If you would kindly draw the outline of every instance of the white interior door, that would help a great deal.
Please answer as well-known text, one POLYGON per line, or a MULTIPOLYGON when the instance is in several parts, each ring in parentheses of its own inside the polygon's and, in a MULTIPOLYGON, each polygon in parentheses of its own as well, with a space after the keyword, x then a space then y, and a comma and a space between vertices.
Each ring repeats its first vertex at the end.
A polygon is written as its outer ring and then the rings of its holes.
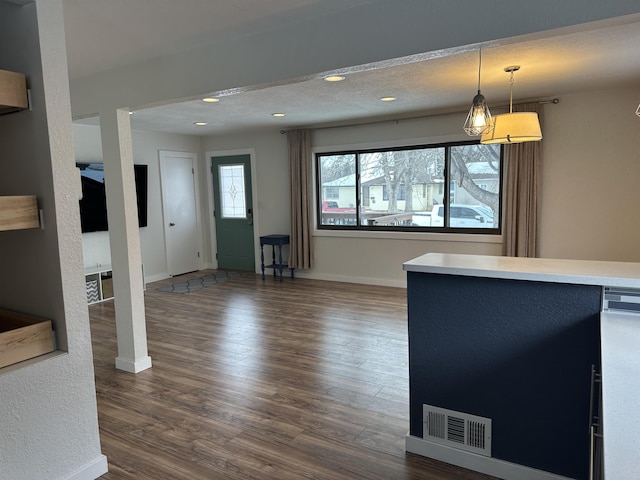
POLYGON ((191 153, 160 151, 160 164, 162 201, 168 273, 173 276, 198 270, 200 265, 200 252, 199 229, 197 209, 197 196, 195 172, 196 160, 196 153, 191 153))

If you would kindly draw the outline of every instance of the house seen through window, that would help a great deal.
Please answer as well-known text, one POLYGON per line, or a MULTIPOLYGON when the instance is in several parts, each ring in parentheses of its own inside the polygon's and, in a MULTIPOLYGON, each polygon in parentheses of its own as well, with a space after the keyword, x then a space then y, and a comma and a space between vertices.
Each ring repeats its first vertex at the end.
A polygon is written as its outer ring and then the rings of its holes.
POLYGON ((456 144, 447 144, 316 154, 318 213, 318 229, 421 231, 500 234, 502 167, 502 150, 500 145, 486 145, 465 142, 456 144))

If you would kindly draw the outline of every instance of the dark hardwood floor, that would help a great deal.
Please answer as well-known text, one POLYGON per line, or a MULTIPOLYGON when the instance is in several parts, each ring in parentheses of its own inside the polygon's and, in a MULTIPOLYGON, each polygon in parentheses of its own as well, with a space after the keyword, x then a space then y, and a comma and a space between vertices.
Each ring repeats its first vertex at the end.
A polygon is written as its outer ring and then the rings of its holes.
POLYGON ((117 354, 113 301, 90 306, 101 443, 111 469, 104 480, 137 479, 265 479, 388 480, 393 479, 436 480, 493 478, 404 452, 404 438, 408 431, 408 380, 406 291, 402 289, 285 278, 283 283, 251 274, 185 295, 157 291, 172 280, 149 284, 145 293, 148 345, 154 367, 136 375, 115 370, 114 361, 117 354))

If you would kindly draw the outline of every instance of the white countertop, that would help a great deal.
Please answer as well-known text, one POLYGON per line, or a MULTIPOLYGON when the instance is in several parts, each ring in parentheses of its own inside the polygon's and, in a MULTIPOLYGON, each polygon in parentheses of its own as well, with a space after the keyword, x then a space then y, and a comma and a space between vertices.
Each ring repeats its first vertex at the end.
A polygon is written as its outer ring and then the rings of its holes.
POLYGON ((410 272, 433 273, 480 277, 592 285, 617 287, 640 288, 640 263, 531 258, 473 255, 429 253, 403 263, 403 269, 410 272))

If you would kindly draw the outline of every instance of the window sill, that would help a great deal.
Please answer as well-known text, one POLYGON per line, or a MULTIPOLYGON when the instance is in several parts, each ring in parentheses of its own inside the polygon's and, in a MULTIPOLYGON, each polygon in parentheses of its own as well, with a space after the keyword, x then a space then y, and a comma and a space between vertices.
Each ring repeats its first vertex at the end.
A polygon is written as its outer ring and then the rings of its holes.
POLYGON ((401 232, 373 231, 361 230, 357 231, 335 230, 320 230, 316 229, 312 232, 314 237, 358 238, 383 239, 415 241, 450 242, 480 243, 489 244, 499 244, 503 242, 503 235, 476 234, 444 233, 426 232, 401 232))

